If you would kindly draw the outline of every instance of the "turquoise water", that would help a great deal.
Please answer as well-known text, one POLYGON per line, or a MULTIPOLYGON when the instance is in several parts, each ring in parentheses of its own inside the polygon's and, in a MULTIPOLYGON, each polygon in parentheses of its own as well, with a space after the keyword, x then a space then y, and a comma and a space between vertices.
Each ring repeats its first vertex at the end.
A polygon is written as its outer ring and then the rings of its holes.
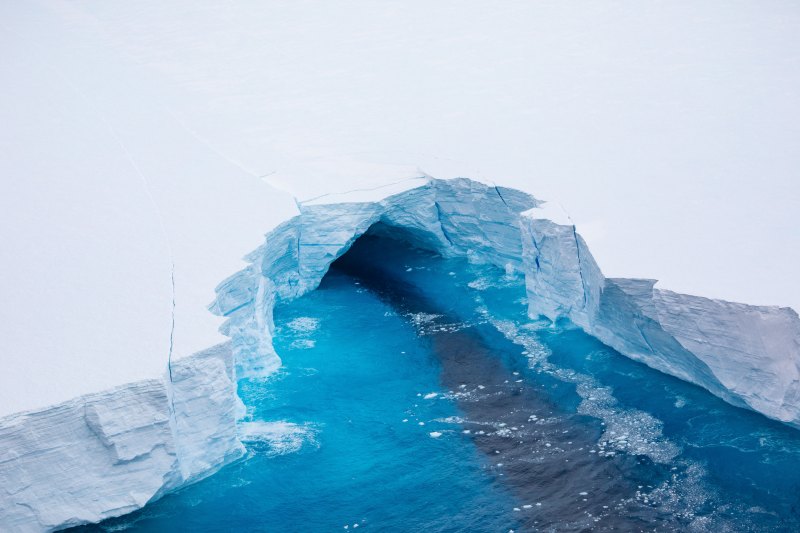
POLYGON ((387 238, 363 237, 331 270, 318 290, 276 309, 276 348, 284 363, 279 373, 264 381, 241 380, 240 393, 249 411, 242 427, 248 449, 248 457, 203 481, 153 503, 138 512, 85 529, 149 531, 339 531, 364 528, 385 531, 800 531, 800 432, 726 404, 702 390, 637 364, 566 324, 554 327, 526 319, 524 280, 493 268, 440 257, 387 238))

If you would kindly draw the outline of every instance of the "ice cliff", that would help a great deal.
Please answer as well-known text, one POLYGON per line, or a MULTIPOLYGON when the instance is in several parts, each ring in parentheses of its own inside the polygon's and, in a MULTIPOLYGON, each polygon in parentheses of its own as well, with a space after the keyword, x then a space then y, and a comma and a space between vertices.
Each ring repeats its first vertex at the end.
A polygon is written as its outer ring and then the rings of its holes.
POLYGON ((41 410, 16 414, 0 419, 0 530, 5 531, 47 531, 98 521, 133 511, 166 493, 211 474, 224 465, 242 456, 245 450, 237 435, 236 418, 242 413, 233 378, 229 344, 223 344, 173 363, 170 377, 139 381, 85 396, 41 410))
POLYGON ((748 408, 800 428, 800 320, 793 308, 754 306, 681 294, 655 288, 656 280, 605 278, 584 241, 571 224, 560 224, 542 217, 535 208, 520 218, 530 316, 542 315, 554 320, 565 318, 621 353, 658 370, 698 385, 734 405, 748 408))
POLYGON ((263 245, 247 256, 248 266, 219 284, 210 311, 227 319, 222 330, 230 341, 173 363, 162 378, 140 381, 39 410, 0 418, 0 523, 8 532, 53 530, 131 512, 170 491, 207 476, 244 453, 235 425, 242 408, 235 389, 238 377, 268 375, 281 365, 273 346, 273 308, 278 301, 292 299, 318 287, 330 264, 366 232, 393 235, 447 256, 464 256, 475 262, 490 263, 525 278, 530 316, 569 321, 627 356, 666 373, 701 386, 734 405, 748 408, 800 428, 800 319, 790 308, 758 307, 678 294, 654 288, 654 280, 606 279, 570 220, 550 215, 544 204, 524 192, 463 179, 441 180, 425 177, 407 182, 400 190, 372 191, 369 199, 347 194, 298 203, 299 214, 269 232, 263 245))

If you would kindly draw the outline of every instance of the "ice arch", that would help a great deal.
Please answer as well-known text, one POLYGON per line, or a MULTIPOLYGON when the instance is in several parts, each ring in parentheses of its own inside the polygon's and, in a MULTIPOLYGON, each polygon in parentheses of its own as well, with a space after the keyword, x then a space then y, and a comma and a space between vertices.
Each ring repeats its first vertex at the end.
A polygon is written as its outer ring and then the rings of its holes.
POLYGON ((569 321, 625 355, 664 372, 703 387, 731 404, 750 409, 800 428, 800 320, 791 308, 759 307, 679 294, 655 288, 655 280, 605 278, 575 226, 543 209, 543 203, 522 191, 483 184, 466 179, 444 180, 430 179, 422 186, 375 201, 326 204, 319 201, 300 205, 301 213, 268 234, 266 243, 250 256, 251 266, 220 284, 212 311, 230 317, 224 332, 231 338, 236 375, 268 374, 281 364, 272 346, 272 309, 277 301, 294 298, 316 288, 332 262, 343 254, 358 237, 376 224, 404 229, 423 246, 447 256, 460 255, 525 275, 530 316, 569 321))
POLYGON ((488 262, 504 268, 522 270, 523 266, 519 221, 519 214, 540 204, 530 195, 515 190, 488 186, 465 179, 443 181, 431 180, 425 185, 375 202, 326 204, 314 203, 301 205, 301 214, 284 223, 268 235, 265 244, 250 255, 251 266, 222 283, 217 289, 217 298, 212 307, 213 312, 230 317, 224 332, 232 339, 233 355, 238 376, 266 374, 278 367, 280 362, 272 346, 272 309, 277 301, 295 298, 317 287, 332 262, 346 252, 356 239, 380 222, 385 227, 402 228, 421 245, 447 256, 460 255, 475 261, 488 262))

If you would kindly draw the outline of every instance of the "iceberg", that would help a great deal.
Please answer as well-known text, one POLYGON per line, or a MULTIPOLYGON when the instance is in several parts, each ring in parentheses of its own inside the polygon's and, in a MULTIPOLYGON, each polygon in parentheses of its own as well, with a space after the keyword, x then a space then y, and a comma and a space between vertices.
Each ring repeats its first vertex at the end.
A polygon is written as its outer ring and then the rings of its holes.
MULTIPOLYGON (((652 280, 605 278, 575 226, 556 206, 514 189, 452 177, 480 176, 479 166, 506 176, 506 183, 526 188, 534 175, 548 177, 538 187, 554 192, 584 189, 596 214, 640 183, 643 168, 660 187, 664 205, 680 202, 699 174, 710 176, 696 196, 715 194, 721 181, 739 191, 725 206, 737 213, 753 203, 748 186, 757 174, 768 196, 756 197, 772 211, 793 217, 796 195, 771 191, 795 191, 793 136, 784 119, 795 94, 775 50, 790 50, 796 34, 790 26, 776 28, 772 13, 730 9, 712 47, 685 47, 707 36, 705 26, 685 27, 686 9, 642 7, 622 18, 602 7, 584 31, 545 21, 573 18, 569 7, 495 10, 463 4, 456 19, 447 7, 408 9, 394 17, 338 5, 309 21, 299 4, 277 17, 272 5, 242 7, 153 2, 133 8, 88 3, 5 3, 2 72, 10 82, 0 87, 0 167, 5 178, 0 233, 6 260, 2 279, 3 369, 0 380, 0 530, 17 532, 54 530, 122 515, 214 472, 245 454, 237 380, 244 375, 268 376, 281 365, 273 344, 273 306, 314 289, 331 264, 364 232, 388 232, 445 255, 465 256, 526 277, 530 315, 574 324, 633 359, 695 384, 736 405, 798 427, 798 316, 791 308, 751 306, 665 291, 652 280), (646 54, 623 39, 610 66, 593 51, 613 27, 624 38, 665 27, 664 19, 685 28, 691 39, 662 32, 646 54), (740 113, 742 84, 730 83, 729 72, 748 72, 762 103, 758 122, 740 113), (738 55, 742 25, 769 36, 751 56, 738 55), (576 52, 554 62, 551 54, 516 53, 526 48, 546 51, 569 35, 576 52), (677 64, 705 90, 663 83, 677 64), (661 143, 637 135, 643 120, 660 126, 661 143), (622 105, 598 106, 597 95, 620 92, 622 105), (564 72, 590 72, 597 83, 578 83, 564 72), (441 22, 456 20, 459 34, 441 33, 441 22), (486 21, 507 31, 485 40, 486 21), (451 169, 453 158, 470 159, 468 171, 451 169), (642 83, 635 92, 625 83, 633 74, 642 83), (587 176, 606 186, 582 188, 587 176), (686 131, 699 132, 714 142, 700 142, 686 131), (410 80, 428 80, 407 91, 410 80), (517 75, 537 71, 536 81, 517 75)), ((744 227, 753 234, 746 259, 779 248, 787 266, 796 263, 792 227, 772 233, 752 215, 744 225, 730 224, 715 251, 725 250, 744 227)), ((687 228, 726 212, 707 204, 684 222, 687 228)), ((753 283, 769 299, 785 288, 753 283)), ((708 270, 696 283, 711 292, 708 270)))
POLYGON ((364 233, 392 236, 448 257, 459 256, 525 276, 529 317, 569 322, 634 360, 704 388, 733 405, 745 407, 800 428, 800 319, 791 308, 759 307, 680 294, 655 288, 655 280, 605 278, 575 226, 552 206, 521 191, 462 178, 445 180, 423 175, 385 188, 328 196, 297 203, 299 213, 268 232, 264 243, 247 256, 247 266, 219 284, 210 311, 226 320, 220 329, 228 341, 171 362, 161 379, 142 380, 46 407, 0 418, 0 475, 5 481, 0 500, 0 520, 9 531, 47 531, 92 522, 133 511, 171 491, 209 475, 244 454, 242 430, 237 424, 244 411, 235 384, 241 377, 268 376, 280 367, 280 359, 273 346, 273 309, 277 302, 294 299, 317 287, 330 266, 364 233))

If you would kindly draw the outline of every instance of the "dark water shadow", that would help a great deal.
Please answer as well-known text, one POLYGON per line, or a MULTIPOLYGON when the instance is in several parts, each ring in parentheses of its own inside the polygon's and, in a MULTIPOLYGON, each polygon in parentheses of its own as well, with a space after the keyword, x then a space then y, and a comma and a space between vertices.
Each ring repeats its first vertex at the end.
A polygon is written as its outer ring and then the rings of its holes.
POLYGON ((428 343, 441 364, 441 383, 452 395, 463 415, 460 425, 487 459, 488 467, 520 502, 515 515, 528 530, 549 531, 671 531, 684 529, 686 525, 673 515, 636 500, 637 489, 669 477, 669 467, 642 457, 625 454, 602 457, 592 452, 602 432, 599 420, 566 411, 546 395, 545 384, 536 382, 519 371, 525 364, 518 347, 506 339, 490 325, 463 323, 447 302, 435 301, 384 263, 386 247, 408 245, 389 238, 365 235, 331 266, 330 276, 352 276, 401 314, 426 318, 413 321, 422 340, 428 343))

